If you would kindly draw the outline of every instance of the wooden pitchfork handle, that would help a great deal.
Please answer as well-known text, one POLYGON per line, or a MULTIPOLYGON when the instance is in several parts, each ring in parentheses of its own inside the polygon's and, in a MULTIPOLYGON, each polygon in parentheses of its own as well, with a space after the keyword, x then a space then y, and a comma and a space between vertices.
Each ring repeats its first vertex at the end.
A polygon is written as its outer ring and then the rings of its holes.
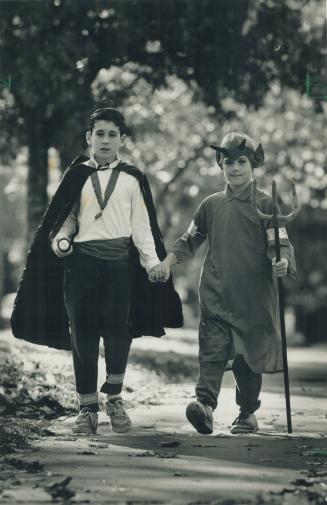
MULTIPOLYGON (((281 261, 280 250, 279 225, 280 221, 289 221, 293 220, 298 212, 299 208, 295 185, 294 181, 291 181, 291 186, 293 201, 293 209, 289 214, 283 215, 278 213, 278 207, 276 186, 276 182, 272 180, 272 199, 273 203, 272 214, 265 214, 257 207, 256 192, 256 181, 253 179, 252 198, 252 205, 255 209, 259 217, 263 220, 272 221, 274 230, 275 244, 276 262, 281 261)), ((292 425, 290 400, 289 379, 287 349, 287 344, 285 324, 284 295, 282 278, 278 277, 277 280, 278 290, 279 310, 282 346, 283 370, 287 420, 287 429, 288 433, 292 433, 292 425)))

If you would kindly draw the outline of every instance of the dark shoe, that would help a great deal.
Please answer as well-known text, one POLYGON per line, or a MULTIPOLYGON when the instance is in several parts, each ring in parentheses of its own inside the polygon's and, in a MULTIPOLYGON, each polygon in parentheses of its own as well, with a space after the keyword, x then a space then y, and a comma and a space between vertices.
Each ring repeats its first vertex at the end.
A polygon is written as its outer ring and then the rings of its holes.
POLYGON ((253 433, 257 431, 259 429, 257 420, 255 415, 253 414, 242 413, 233 421, 231 429, 230 427, 230 431, 232 434, 243 433, 253 433))
POLYGON ((82 408, 77 417, 73 426, 72 431, 77 434, 95 434, 97 429, 98 421, 98 417, 97 413, 93 412, 89 408, 85 407, 86 408, 82 408))
POLYGON ((108 401, 106 404, 106 409, 107 413, 110 418, 113 431, 120 433, 123 433, 129 431, 131 426, 131 421, 124 408, 124 401, 121 399, 112 402, 108 401))
POLYGON ((213 421, 212 410, 209 406, 202 403, 198 401, 194 401, 189 404, 186 409, 186 416, 188 420, 195 428, 199 433, 204 434, 211 434, 213 431, 213 421))

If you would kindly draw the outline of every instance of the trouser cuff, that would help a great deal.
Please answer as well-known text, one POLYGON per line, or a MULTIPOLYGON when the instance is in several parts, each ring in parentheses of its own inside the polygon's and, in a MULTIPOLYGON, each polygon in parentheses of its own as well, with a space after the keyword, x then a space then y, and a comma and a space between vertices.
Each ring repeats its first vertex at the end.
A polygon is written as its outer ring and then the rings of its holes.
POLYGON ((261 401, 259 400, 257 400, 257 401, 250 404, 248 403, 239 403, 237 402, 240 408, 240 413, 245 414, 252 414, 257 410, 259 409, 261 405, 261 401))
POLYGON ((122 391, 123 384, 125 373, 115 374, 110 373, 107 377, 106 381, 102 386, 100 390, 103 394, 104 393, 111 395, 119 395, 122 391))
POLYGON ((95 412, 99 410, 98 395, 97 391, 94 393, 86 394, 82 394, 78 393, 78 397, 79 405, 80 409, 87 407, 91 409, 91 410, 95 412))
POLYGON ((197 401, 203 404, 203 405, 207 405, 211 407, 212 411, 214 411, 215 410, 217 406, 217 402, 207 398, 203 397, 197 396, 197 401))

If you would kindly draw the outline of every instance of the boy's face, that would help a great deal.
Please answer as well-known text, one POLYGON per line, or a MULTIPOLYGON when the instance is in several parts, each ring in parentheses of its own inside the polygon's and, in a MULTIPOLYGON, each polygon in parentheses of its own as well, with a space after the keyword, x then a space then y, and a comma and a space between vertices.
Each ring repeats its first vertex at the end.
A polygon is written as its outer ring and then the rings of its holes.
POLYGON ((97 120, 94 125, 93 130, 86 133, 86 141, 93 151, 96 160, 100 165, 110 163, 115 160, 119 149, 123 144, 125 140, 125 135, 120 135, 119 127, 111 121, 103 120, 97 120))
POLYGON ((225 177, 230 186, 236 188, 240 186, 248 184, 252 179, 252 168, 249 159, 243 155, 235 159, 230 158, 226 157, 223 158, 223 169, 225 177))

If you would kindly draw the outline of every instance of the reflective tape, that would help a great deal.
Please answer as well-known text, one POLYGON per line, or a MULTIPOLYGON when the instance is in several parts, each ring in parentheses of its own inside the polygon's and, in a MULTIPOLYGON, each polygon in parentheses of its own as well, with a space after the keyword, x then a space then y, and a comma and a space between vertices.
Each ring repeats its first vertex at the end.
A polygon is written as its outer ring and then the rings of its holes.
POLYGON ((123 383, 125 374, 123 373, 121 374, 109 374, 107 377, 106 382, 109 384, 121 384, 123 383))
POLYGON ((98 394, 96 391, 95 393, 87 394, 78 394, 79 404, 82 405, 87 405, 93 403, 97 403, 98 401, 98 394))
POLYGON ((195 224, 193 220, 192 221, 189 226, 187 230, 188 235, 192 237, 197 233, 197 231, 198 227, 195 224))
MULTIPOLYGON (((288 235, 285 227, 280 227, 279 230, 279 238, 282 239, 288 239, 288 235)), ((275 240, 274 229, 272 228, 268 229, 267 228, 267 233, 268 241, 273 241, 275 240)))

